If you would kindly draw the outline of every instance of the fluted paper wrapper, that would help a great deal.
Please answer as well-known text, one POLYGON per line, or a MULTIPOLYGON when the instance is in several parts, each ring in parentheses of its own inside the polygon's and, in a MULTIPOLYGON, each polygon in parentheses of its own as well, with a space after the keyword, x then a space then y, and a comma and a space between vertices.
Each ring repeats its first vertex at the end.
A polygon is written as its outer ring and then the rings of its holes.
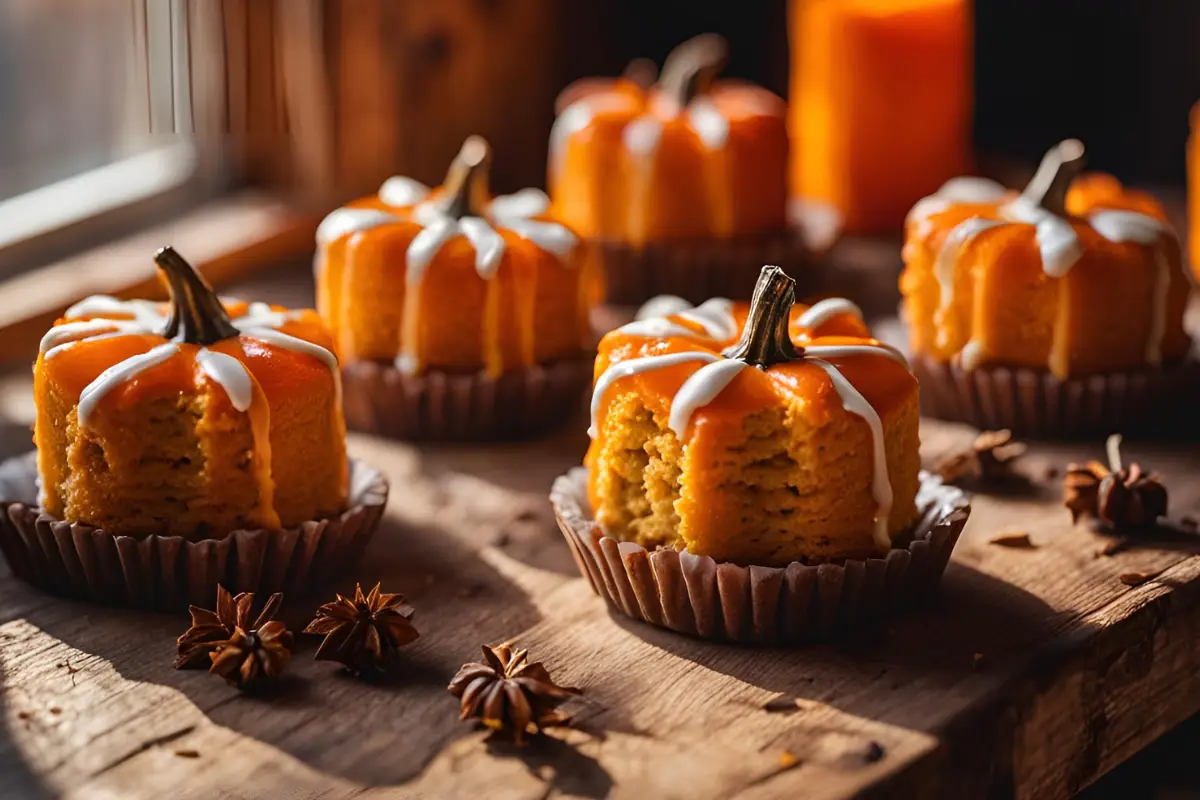
POLYGON ((594 520, 587 498, 587 469, 577 468, 556 480, 550 497, 560 526, 578 567, 593 589, 616 611, 650 624, 706 639, 761 644, 797 644, 827 639, 887 616, 906 600, 927 592, 938 583, 971 510, 963 491, 943 484, 938 477, 923 472, 917 502, 922 514, 906 547, 892 549, 885 557, 812 565, 794 562, 785 567, 741 566, 666 548, 651 552, 634 542, 621 542, 605 534, 594 520))
POLYGON ((534 366, 492 378, 480 372, 465 374, 448 373, 432 370, 420 375, 407 375, 390 364, 369 361, 348 363, 342 370, 345 418, 349 429, 403 440, 467 441, 519 439, 548 430, 582 407, 583 397, 592 384, 593 359, 587 358, 534 366))
POLYGON ((190 604, 212 607, 218 583, 233 592, 297 592, 338 577, 356 562, 380 523, 388 493, 388 482, 382 473, 359 461, 350 460, 350 508, 335 518, 310 521, 282 530, 253 529, 235 531, 223 538, 192 541, 176 536, 135 537, 115 534, 94 526, 57 520, 36 505, 36 452, 0 463, 0 549, 16 577, 47 591, 96 603, 164 611, 185 609, 190 604))
POLYGON ((1101 437, 1116 432, 1147 435, 1197 435, 1197 418, 1189 399, 1200 395, 1200 363, 1192 357, 1179 364, 1061 380, 1042 370, 987 365, 968 372, 956 364, 939 362, 920 354, 911 361, 920 386, 922 412, 931 417, 968 423, 980 429, 1008 428, 1019 436, 1053 438, 1101 437))
POLYGON ((797 281, 801 293, 817 286, 818 263, 835 242, 841 226, 840 216, 830 208, 810 203, 799 205, 790 212, 792 219, 790 226, 782 230, 728 238, 708 238, 651 242, 638 246, 616 240, 592 239, 587 242, 590 257, 600 262, 606 285, 606 302, 615 305, 638 305, 653 297, 664 294, 679 296, 696 305, 714 297, 749 301, 763 264, 779 266, 797 281))

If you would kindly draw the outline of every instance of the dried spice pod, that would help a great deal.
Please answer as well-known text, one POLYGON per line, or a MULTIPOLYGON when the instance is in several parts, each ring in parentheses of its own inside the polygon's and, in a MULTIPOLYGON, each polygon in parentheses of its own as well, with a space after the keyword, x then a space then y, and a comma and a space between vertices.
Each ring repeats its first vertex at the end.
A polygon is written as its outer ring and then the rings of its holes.
POLYGON ((257 617, 250 620, 255 596, 252 592, 243 592, 233 597, 222 585, 218 584, 216 610, 204 609, 194 605, 189 607, 192 623, 188 630, 177 639, 177 655, 174 669, 207 668, 211 663, 210 654, 220 643, 233 637, 236 629, 256 630, 274 618, 283 599, 282 593, 275 593, 270 596, 257 617))
POLYGON ((509 644, 482 646, 484 661, 465 664, 449 684, 448 691, 461 699, 460 720, 478 718, 482 724, 496 734, 510 738, 516 745, 525 745, 527 735, 537 735, 548 727, 565 724, 570 718, 557 707, 574 695, 579 694, 580 690, 556 685, 542 662, 529 662, 527 649, 514 650, 509 644))
POLYGON ((1135 462, 1125 469, 1120 454, 1121 435, 1113 434, 1106 442, 1108 466, 1094 461, 1083 465, 1071 464, 1064 479, 1064 504, 1071 512, 1073 522, 1084 516, 1093 517, 1104 526, 1121 531, 1135 531, 1153 528, 1159 518, 1167 514, 1168 492, 1155 473, 1145 471, 1135 462))
POLYGON ((999 483, 1018 477, 1013 468, 1016 460, 1026 452, 1028 445, 1014 440, 1011 429, 981 431, 965 450, 950 455, 940 462, 934 470, 944 482, 953 484, 972 483, 983 485, 999 483))
POLYGON ((244 691, 250 692, 259 690, 279 676, 290 659, 293 636, 284 623, 279 621, 271 621, 256 629, 248 631, 238 626, 229 639, 218 643, 210 656, 212 662, 210 672, 224 677, 226 681, 244 691))
POLYGON ((359 583, 352 599, 338 594, 336 601, 322 605, 303 633, 325 636, 314 659, 340 662, 354 674, 388 671, 397 664, 399 648, 416 640, 419 635, 411 620, 415 610, 404 603, 403 594, 382 594, 379 582, 365 596, 359 583))

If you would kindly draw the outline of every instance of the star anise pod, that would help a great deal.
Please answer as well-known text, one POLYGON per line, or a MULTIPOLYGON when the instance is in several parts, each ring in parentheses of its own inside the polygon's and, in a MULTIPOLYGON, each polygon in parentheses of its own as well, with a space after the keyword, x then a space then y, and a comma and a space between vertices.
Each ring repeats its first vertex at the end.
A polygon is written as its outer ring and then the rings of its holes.
POLYGON ((255 594, 243 592, 233 597, 223 586, 217 585, 216 611, 203 609, 193 605, 189 607, 192 620, 191 627, 177 639, 177 657, 174 665, 176 669, 207 668, 211 662, 208 656, 217 644, 232 637, 235 629, 256 630, 273 619, 283 599, 282 593, 272 594, 254 621, 250 620, 255 594))
POLYGON ((1064 504, 1071 512, 1073 522, 1084 516, 1093 517, 1106 526, 1118 530, 1136 530, 1154 527, 1159 517, 1167 515, 1168 493, 1156 474, 1144 471, 1136 462, 1124 469, 1120 454, 1121 436, 1114 433, 1106 442, 1108 466, 1094 461, 1083 465, 1071 464, 1064 478, 1064 504))
POLYGON ((282 671, 290 658, 293 636, 282 621, 270 621, 259 628, 248 631, 238 626, 229 639, 218 643, 210 655, 211 662, 210 672, 220 675, 243 691, 253 691, 277 677, 282 671))
POLYGON ((315 656, 317 660, 339 661, 355 674, 367 671, 384 672, 394 667, 398 659, 399 648, 416 640, 419 635, 411 620, 415 610, 404 603, 404 596, 399 594, 381 594, 379 583, 365 596, 357 583, 353 599, 337 595, 337 601, 321 605, 316 616, 303 632, 325 636, 315 656))
POLYGON ((495 647, 483 646, 484 663, 473 662, 464 665, 448 686, 450 692, 461 699, 460 719, 479 718, 482 724, 497 734, 509 737, 518 745, 526 744, 526 734, 538 734, 548 727, 564 724, 570 718, 556 707, 572 696, 580 693, 578 689, 557 686, 541 662, 529 662, 527 649, 513 650, 507 643, 495 647))
POLYGON ((967 449, 951 454, 939 463, 935 470, 946 483, 956 484, 966 481, 984 483, 1001 481, 1015 477, 1013 467, 1017 459, 1026 452, 1027 447, 1023 442, 1014 441, 1011 430, 1004 429, 993 431, 983 431, 978 434, 967 449))

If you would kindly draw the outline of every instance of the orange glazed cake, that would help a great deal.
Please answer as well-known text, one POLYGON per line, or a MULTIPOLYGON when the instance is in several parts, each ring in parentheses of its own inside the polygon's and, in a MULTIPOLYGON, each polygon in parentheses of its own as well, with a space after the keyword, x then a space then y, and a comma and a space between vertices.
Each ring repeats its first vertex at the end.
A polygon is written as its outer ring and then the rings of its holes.
POLYGON ((347 420, 352 428, 408 438, 475 438, 524 434, 553 421, 571 408, 586 386, 592 338, 588 316, 599 289, 584 260, 574 231, 547 214, 549 199, 535 188, 495 198, 488 191, 489 148, 483 138, 470 137, 452 165, 444 185, 432 190, 409 178, 390 177, 377 193, 332 212, 318 228, 315 266, 318 310, 330 327, 345 367, 347 420))
POLYGON ((96 296, 77 304, 44 336, 34 370, 40 506, 54 518, 96 526, 116 535, 143 536, 154 534, 197 540, 222 537, 237 529, 277 529, 339 514, 348 506, 348 471, 336 365, 330 334, 314 310, 290 311, 261 303, 221 302, 184 260, 167 247, 157 257, 171 287, 172 304, 96 296))
POLYGON ((662 546, 741 565, 780 566, 882 556, 914 525, 919 481, 918 385, 901 354, 870 337, 857 308, 847 300, 829 299, 810 307, 792 306, 793 281, 776 268, 765 268, 752 308, 718 298, 694 308, 680 301, 654 301, 637 320, 603 337, 596 363, 590 450, 587 455, 589 501, 597 522, 608 535, 652 549, 662 546))
POLYGON ((580 80, 562 93, 549 147, 548 183, 556 214, 590 243, 589 256, 605 267, 609 302, 636 303, 666 291, 695 301, 734 290, 746 300, 757 276, 756 252, 764 259, 801 259, 804 254, 787 216, 787 134, 785 102, 767 90, 743 82, 715 80, 727 53, 722 38, 706 34, 684 43, 669 55, 656 82, 653 66, 639 60, 621 78, 580 80))
POLYGON ((1182 322, 1190 289, 1177 238, 1160 204, 1147 194, 1125 188, 1113 177, 1101 174, 1079 175, 1083 162, 1083 145, 1071 139, 1052 149, 1027 189, 1020 195, 992 182, 973 178, 957 178, 915 206, 908 218, 901 288, 914 357, 928 410, 940 416, 1032 432, 1068 433, 1130 426, 1153 421, 1156 394, 1163 400, 1193 380, 1191 370, 1180 366, 1192 345, 1182 322))

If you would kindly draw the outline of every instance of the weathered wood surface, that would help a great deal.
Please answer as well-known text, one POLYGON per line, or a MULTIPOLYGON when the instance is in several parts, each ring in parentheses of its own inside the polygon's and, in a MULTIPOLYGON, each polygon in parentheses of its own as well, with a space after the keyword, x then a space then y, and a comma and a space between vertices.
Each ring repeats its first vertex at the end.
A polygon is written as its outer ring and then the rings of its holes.
MULTIPOLYGON (((1047 468, 1093 452, 1038 446, 1024 462, 1035 488, 1013 497, 980 497, 937 603, 850 642, 800 650, 760 650, 703 643, 612 616, 578 576, 544 501, 550 479, 578 460, 585 441, 578 426, 541 443, 484 448, 412 448, 353 436, 352 452, 384 468, 395 482, 387 519, 358 575, 409 595, 423 637, 408 650, 408 669, 383 686, 359 683, 312 659, 315 643, 303 641, 280 693, 270 699, 247 699, 206 673, 172 671, 173 638, 186 626, 183 618, 103 609, 57 600, 10 579, 0 581, 0 790, 6 798, 43 793, 73 797, 256 796, 493 796, 838 797, 860 792, 953 796, 1065 797, 1200 708, 1200 563, 1197 542, 1183 534, 1104 558, 1093 555, 1101 538, 1070 524, 1047 468), (511 639, 529 647, 563 683, 586 690, 570 707, 578 724, 522 751, 491 745, 456 718, 455 702, 443 685, 481 643, 511 639), (1030 531, 1034 549, 1010 549, 987 544, 996 530, 1014 527, 1030 531), (1164 569, 1156 580, 1131 589, 1117 579, 1123 571, 1164 569), (767 711, 763 704, 780 696, 797 700, 794 712, 767 711)), ((1200 482, 1194 480, 1195 450, 1130 445, 1127 455, 1157 465, 1170 477, 1174 518, 1200 514, 1200 482)), ((930 456, 967 438, 965 430, 929 423, 923 433, 930 456)), ((289 601, 286 618, 299 628, 324 594, 289 601)))
MULTIPOLYGON (((0 576, 0 796, 94 797, 719 797, 970 796, 1066 797, 1200 709, 1200 539, 1179 532, 1109 556, 1094 555, 1103 538, 1070 523, 1048 469, 1102 455, 1102 446, 1036 446, 1021 464, 1033 487, 1004 496, 976 496, 974 512, 935 603, 849 641, 807 649, 769 650, 707 644, 612 616, 578 576, 545 500, 552 478, 578 462, 587 441, 578 423, 541 442, 490 447, 412 447, 352 436, 351 453, 385 469, 394 483, 387 518, 356 576, 410 596, 422 636, 407 652, 407 669, 387 684, 361 684, 312 659, 316 642, 302 639, 281 691, 268 699, 245 698, 209 674, 171 670, 174 637, 186 626, 185 618, 103 609, 57 599, 0 576), (550 667, 557 680, 586 692, 567 706, 577 724, 523 750, 493 745, 463 722, 445 685, 462 662, 477 658, 479 644, 515 639, 550 667), (1028 530, 1035 547, 1015 550, 987 543, 997 531, 1028 530), (1160 577, 1135 588, 1120 583, 1121 573, 1162 569, 1160 577)), ((1172 518, 1200 517, 1197 447, 1128 443, 1125 456, 1160 468, 1172 489, 1172 518)), ((0 378, 0 457, 28 449, 29 377, 23 369, 0 378)), ((299 303, 312 291, 306 282, 271 278, 238 294, 299 303)), ((929 461, 970 439, 966 429, 928 422, 922 433, 929 461)), ((330 591, 289 599, 284 616, 298 629, 330 591)))

